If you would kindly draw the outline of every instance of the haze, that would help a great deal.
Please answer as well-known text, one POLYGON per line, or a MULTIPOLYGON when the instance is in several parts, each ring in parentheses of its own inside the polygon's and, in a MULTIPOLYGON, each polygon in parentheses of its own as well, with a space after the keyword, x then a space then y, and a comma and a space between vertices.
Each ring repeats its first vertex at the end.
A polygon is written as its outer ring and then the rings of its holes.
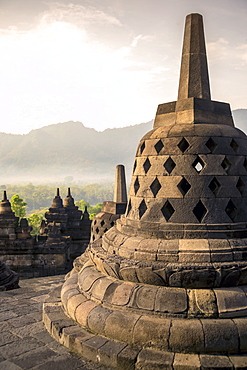
POLYGON ((74 120, 101 131, 107 128, 120 127, 146 122, 154 118, 158 103, 176 100, 184 22, 185 17, 188 13, 195 12, 201 13, 204 17, 212 96, 214 100, 225 101, 231 104, 232 109, 247 108, 247 31, 247 0, 166 0, 73 0, 47 1, 37 0, 0 0, 0 100, 1 114, 0 131, 11 133, 27 133, 33 129, 56 123, 74 120))

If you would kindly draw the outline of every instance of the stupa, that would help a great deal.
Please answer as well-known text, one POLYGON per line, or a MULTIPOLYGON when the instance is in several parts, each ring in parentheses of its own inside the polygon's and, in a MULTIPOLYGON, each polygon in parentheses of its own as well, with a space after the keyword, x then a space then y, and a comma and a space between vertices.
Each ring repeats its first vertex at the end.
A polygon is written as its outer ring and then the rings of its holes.
POLYGON ((186 19, 178 97, 177 101, 159 105, 156 115, 153 129, 141 139, 135 159, 126 213, 102 237, 89 245, 79 272, 70 276, 63 285, 61 292, 61 304, 57 296, 44 306, 44 321, 47 328, 57 340, 86 357, 110 367, 127 369, 247 369, 247 263, 246 259, 247 237, 247 136, 234 126, 229 104, 211 100, 202 18, 200 14, 189 14, 186 19))
POLYGON ((116 220, 120 218, 121 215, 125 213, 126 208, 127 204, 127 194, 126 185, 125 170, 124 165, 120 164, 116 166, 115 180, 114 187, 114 197, 113 201, 107 201, 103 202, 102 208, 101 212, 97 214, 94 218, 92 222, 91 232, 91 236, 90 241, 93 242, 102 237, 104 233, 105 233, 115 224, 116 220))

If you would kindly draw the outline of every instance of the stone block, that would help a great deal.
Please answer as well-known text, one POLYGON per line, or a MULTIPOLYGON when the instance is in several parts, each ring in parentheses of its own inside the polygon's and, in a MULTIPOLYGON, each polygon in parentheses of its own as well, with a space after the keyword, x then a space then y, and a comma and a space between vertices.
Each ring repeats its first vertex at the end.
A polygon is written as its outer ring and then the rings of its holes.
POLYGON ((215 288, 214 290, 215 296, 216 294, 219 316, 221 318, 234 317, 246 316, 247 314, 247 299, 246 295, 244 291, 241 287, 233 287, 229 288, 215 288))
POLYGON ((203 330, 205 339, 205 352, 210 353, 220 352, 235 353, 238 351, 238 344, 239 338, 237 329, 233 321, 229 319, 202 319, 201 321, 203 326, 203 330))
POLYGON ((165 285, 164 280, 157 274, 153 271, 151 267, 143 268, 145 267, 139 267, 141 268, 136 268, 137 277, 140 283, 148 284, 153 285, 165 285))
POLYGON ((78 325, 77 326, 73 326, 65 327, 62 329, 62 335, 61 333, 60 343, 64 345, 66 347, 73 351, 74 349, 75 351, 75 341, 76 337, 81 337, 84 331, 85 330, 78 325))
POLYGON ((87 291, 91 288, 94 282, 98 279, 102 277, 102 273, 99 272, 93 269, 86 269, 81 272, 78 277, 78 281, 81 289, 86 292, 87 291))
POLYGON ((126 347, 118 354, 117 359, 117 369, 122 370, 135 370, 135 363, 138 355, 140 351, 140 349, 135 348, 129 345, 126 347))
POLYGON ((201 365, 199 358, 199 355, 195 354, 190 354, 176 353, 174 358, 173 367, 174 370, 191 370, 200 369, 200 365, 201 365))
POLYGON ((133 337, 133 343, 143 346, 152 346, 159 347, 166 350, 168 349, 168 343, 169 331, 171 320, 167 318, 168 319, 161 319, 157 317, 143 315, 137 322, 134 328, 133 337))
POLYGON ((229 356, 229 358, 233 365, 235 370, 246 369, 247 369, 247 356, 245 355, 240 356, 236 355, 231 355, 233 356, 229 356))
POLYGON ((70 298, 81 293, 80 292, 79 290, 75 288, 70 288, 72 289, 69 289, 65 291, 64 290, 62 294, 61 295, 61 300, 64 307, 67 307, 68 302, 70 298))
POLYGON ((216 298, 214 294, 214 291, 210 289, 196 289, 194 290, 195 296, 195 301, 198 308, 201 313, 205 316, 210 317, 214 317, 216 316, 218 311, 217 307, 216 298))
POLYGON ((136 274, 136 270, 135 267, 124 267, 126 268, 121 268, 119 273, 122 280, 133 282, 134 282, 138 283, 139 281, 136 274))
POLYGON ((88 359, 95 362, 95 361, 98 357, 98 349, 108 342, 108 341, 106 338, 99 336, 96 335, 84 341, 82 347, 82 355, 88 359))
POLYGON ((82 303, 86 301, 87 301, 87 299, 84 295, 80 293, 81 294, 74 295, 68 300, 66 310, 69 316, 74 320, 75 320, 75 312, 77 307, 82 303))
POLYGON ((186 311, 187 309, 187 297, 186 290, 182 288, 172 288, 160 287, 157 292, 157 294, 155 300, 155 311, 162 312, 166 312, 174 314, 175 313, 182 313, 186 311))
POLYGON ((96 307, 98 305, 94 302, 89 300, 82 303, 78 306, 77 307, 74 314, 76 321, 84 327, 87 327, 87 322, 88 316, 92 309, 96 307))
POLYGON ((179 263, 206 263, 211 261, 211 257, 210 252, 205 253, 201 252, 195 252, 197 253, 189 252, 180 252, 179 255, 179 263))
POLYGON ((97 280, 96 281, 93 285, 90 291, 93 297, 102 301, 105 294, 106 290, 108 287, 114 280, 111 278, 106 277, 102 277, 97 280))
POLYGON ((137 286, 135 285, 137 284, 125 282, 116 287, 116 288, 113 294, 111 303, 118 306, 123 306, 128 304, 131 296, 135 287, 137 286))
POLYGON ((150 310, 150 311, 154 310, 155 298, 157 293, 158 287, 146 286, 142 286, 138 289, 137 290, 135 296, 135 304, 138 308, 146 310, 150 310))
POLYGON ((204 354, 200 355, 201 367, 202 370, 209 370, 213 369, 215 370, 220 369, 220 370, 224 369, 225 370, 229 370, 233 369, 233 367, 232 363, 227 356, 215 355, 202 355, 204 354))
POLYGON ((204 350, 204 334, 202 328, 201 322, 197 319, 172 319, 172 323, 170 331, 169 344, 169 348, 174 352, 187 352, 198 353, 204 350))
POLYGON ((92 331, 100 334, 103 335, 105 334, 104 327, 105 329, 105 322, 107 318, 112 312, 112 311, 100 305, 97 306, 91 310, 88 316, 88 323, 87 323, 90 330, 92 330, 92 331))
POLYGON ((110 340, 101 347, 99 348, 98 352, 97 359, 99 363, 109 367, 113 367, 117 368, 118 362, 118 357, 120 353, 127 345, 126 343, 119 342, 111 340, 110 340))
POLYGON ((209 288, 214 286, 215 276, 216 274, 214 269, 213 269, 207 268, 209 269, 195 270, 197 269, 184 270, 172 273, 169 277, 169 285, 172 286, 176 287, 195 288, 202 288, 209 287, 209 288))
POLYGON ((104 331, 106 336, 117 340, 126 342, 131 344, 132 342, 133 330, 137 321, 139 320, 140 316, 140 315, 129 312, 128 313, 119 311, 114 311, 106 318, 104 331))
POLYGON ((233 321, 235 324, 237 328, 239 337, 239 348, 241 352, 246 352, 247 350, 247 319, 245 318, 234 318, 233 321))
POLYGON ((162 369, 173 369, 172 365, 174 357, 174 354, 170 352, 163 352, 155 350, 147 349, 142 349, 139 354, 137 359, 136 368, 138 370, 148 370, 153 369, 151 370, 162 369))

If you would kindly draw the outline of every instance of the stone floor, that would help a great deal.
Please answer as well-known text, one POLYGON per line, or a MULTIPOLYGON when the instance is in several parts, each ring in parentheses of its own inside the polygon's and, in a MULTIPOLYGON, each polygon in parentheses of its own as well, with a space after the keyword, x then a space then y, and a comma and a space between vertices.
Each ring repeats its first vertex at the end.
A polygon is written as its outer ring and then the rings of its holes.
POLYGON ((30 279, 20 281, 20 289, 16 289, 11 291, 0 292, 0 369, 9 370, 27 369, 44 370, 58 370, 63 369, 74 370, 79 369, 86 370, 107 369, 100 365, 94 364, 72 353, 67 349, 56 342, 46 331, 42 322, 42 305, 49 292, 63 281, 63 276, 52 276, 40 278, 30 279))

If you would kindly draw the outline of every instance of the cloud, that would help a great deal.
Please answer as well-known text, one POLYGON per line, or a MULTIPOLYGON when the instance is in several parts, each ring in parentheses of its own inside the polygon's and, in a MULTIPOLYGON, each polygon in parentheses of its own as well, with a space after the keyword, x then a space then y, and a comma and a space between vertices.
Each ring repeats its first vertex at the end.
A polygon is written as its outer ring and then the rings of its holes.
POLYGON ((117 26, 121 26, 121 22, 115 17, 103 11, 91 6, 82 6, 84 5, 69 3, 71 4, 64 4, 57 2, 47 3, 50 9, 41 15, 41 20, 48 23, 55 22, 66 22, 75 24, 79 27, 88 24, 96 23, 101 24, 111 24, 117 26))
POLYGON ((214 42, 207 43, 207 51, 210 58, 210 62, 213 63, 220 60, 226 59, 228 55, 228 48, 229 42, 224 38, 220 38, 214 42))
POLYGON ((247 64, 247 44, 243 44, 237 47, 238 54, 239 56, 239 59, 243 62, 240 64, 244 65, 247 64))

